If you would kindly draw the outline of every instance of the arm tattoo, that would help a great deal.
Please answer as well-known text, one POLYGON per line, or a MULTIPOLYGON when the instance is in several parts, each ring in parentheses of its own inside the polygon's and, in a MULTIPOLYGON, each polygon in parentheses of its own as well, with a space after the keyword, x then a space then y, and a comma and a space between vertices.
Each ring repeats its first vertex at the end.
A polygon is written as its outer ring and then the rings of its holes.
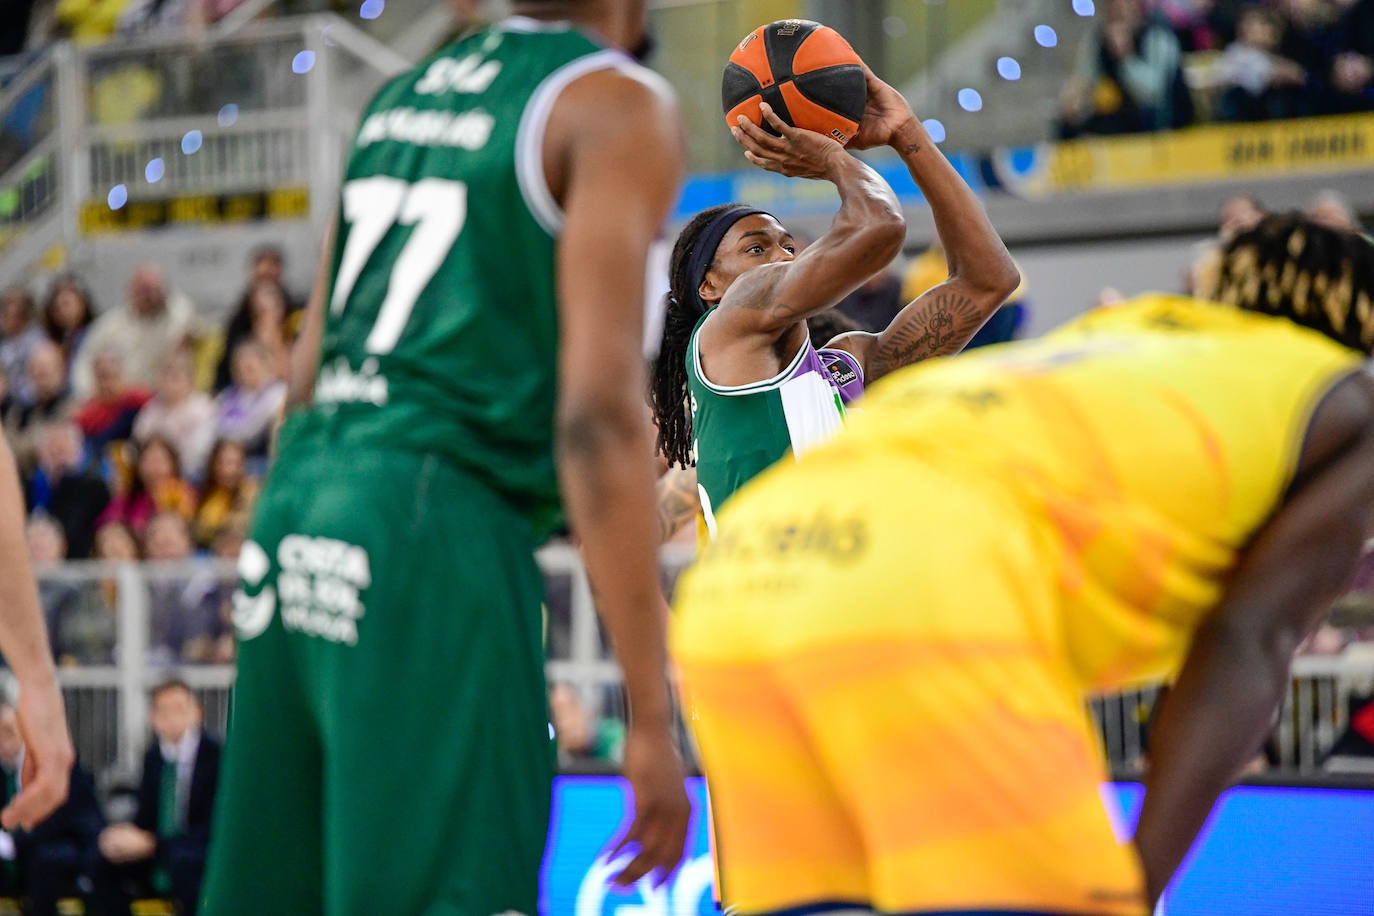
POLYGON ((956 352, 963 347, 988 317, 969 297, 950 292, 937 294, 921 306, 899 316, 879 337, 868 374, 875 378, 920 360, 956 352))
POLYGON ((668 471, 660 478, 656 486, 656 511, 660 543, 665 543, 677 533, 681 528, 695 517, 700 508, 695 468, 670 467, 668 471))

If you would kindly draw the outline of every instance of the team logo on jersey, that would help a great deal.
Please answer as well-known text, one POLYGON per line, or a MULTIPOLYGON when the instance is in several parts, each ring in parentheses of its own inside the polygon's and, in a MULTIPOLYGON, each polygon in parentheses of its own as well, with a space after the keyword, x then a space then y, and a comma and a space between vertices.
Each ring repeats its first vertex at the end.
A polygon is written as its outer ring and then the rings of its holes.
POLYGON ((842 388, 857 381, 858 375, 855 369, 846 361, 842 359, 837 359, 825 367, 835 385, 842 388))
POLYGON ((280 598, 282 624, 286 629, 351 646, 358 642, 358 623, 366 611, 360 595, 371 585, 370 559, 364 548, 340 540, 289 534, 277 547, 277 561, 280 568, 277 585, 280 598))
POLYGON ((243 584, 232 597, 231 618, 239 641, 251 640, 262 634, 271 622, 276 606, 276 595, 271 587, 265 588, 255 596, 251 596, 246 592, 261 585, 270 569, 270 559, 264 549, 254 541, 249 540, 242 545, 238 562, 238 572, 243 584))

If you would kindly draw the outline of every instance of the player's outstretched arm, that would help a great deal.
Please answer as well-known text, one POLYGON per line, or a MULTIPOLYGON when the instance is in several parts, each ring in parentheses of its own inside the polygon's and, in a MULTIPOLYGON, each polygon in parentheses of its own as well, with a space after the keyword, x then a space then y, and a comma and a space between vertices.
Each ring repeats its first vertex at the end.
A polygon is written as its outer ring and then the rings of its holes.
POLYGON ((0 648, 20 687, 16 714, 25 749, 21 790, 0 813, 0 820, 7 831, 22 826, 29 830, 49 816, 66 799, 74 756, 64 708, 33 576, 28 563, 24 531, 23 500, 13 459, 8 447, 0 441, 0 648))
POLYGON ((949 278, 906 306, 883 331, 876 334, 853 334, 840 339, 835 345, 854 353, 862 361, 867 384, 899 368, 927 358, 955 353, 962 349, 1020 283, 1019 272, 978 199, 929 136, 903 97, 866 68, 869 94, 868 111, 853 144, 863 148, 888 144, 900 155, 931 207, 937 233, 946 254, 949 278))
POLYGON ((718 310, 703 327, 702 334, 727 340, 756 335, 774 340, 799 321, 832 307, 879 270, 887 266, 899 252, 905 239, 905 222, 895 195, 883 179, 863 162, 848 154, 840 144, 821 134, 787 125, 764 103, 763 115, 781 136, 775 138, 743 117, 732 131, 753 164, 787 176, 823 179, 835 183, 842 205, 826 232, 792 261, 761 266, 740 276, 723 297, 718 310))
POLYGON ((652 432, 643 404, 646 383, 641 350, 646 262, 650 245, 670 212, 682 173, 683 145, 676 106, 669 91, 647 77, 602 70, 573 82, 558 99, 546 135, 545 164, 566 215, 559 245, 560 371, 557 419, 558 466, 570 524, 581 540, 583 558, 627 685, 630 716, 623 769, 635 792, 635 821, 620 845, 637 845, 639 853, 619 877, 626 884, 656 870, 665 879, 682 857, 690 808, 683 786, 684 768, 675 744, 666 647, 667 611, 658 576, 652 432))
POLYGON ((1287 500, 1247 548, 1219 605, 1201 625, 1179 676, 1162 707, 1152 731, 1147 791, 1135 839, 1144 865, 1152 905, 1164 891, 1218 797, 1262 746, 1288 687, 1291 656, 1308 631, 1319 622, 1350 578, 1374 518, 1374 381, 1361 374, 1343 381, 1325 398, 1311 426, 1297 480, 1287 500))

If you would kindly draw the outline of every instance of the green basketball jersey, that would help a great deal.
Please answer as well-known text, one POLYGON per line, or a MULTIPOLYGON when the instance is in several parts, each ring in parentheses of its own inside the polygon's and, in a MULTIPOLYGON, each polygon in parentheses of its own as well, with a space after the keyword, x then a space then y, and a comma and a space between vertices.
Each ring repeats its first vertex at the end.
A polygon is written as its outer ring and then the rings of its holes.
POLYGON ((702 514, 710 537, 715 538, 715 513, 734 492, 775 462, 790 454, 796 456, 842 429, 846 404, 859 397, 863 389, 862 369, 857 359, 845 351, 828 349, 816 350, 808 339, 783 371, 774 377, 751 385, 724 386, 711 383, 702 371, 698 341, 704 316, 693 332, 686 359, 693 428, 693 446, 702 514))
POLYGON ((558 340, 555 257, 562 216, 544 177, 542 153, 545 124, 560 92, 575 79, 598 69, 635 66, 629 58, 569 26, 514 18, 463 37, 380 90, 361 119, 343 181, 320 370, 312 407, 293 421, 282 448, 391 448, 437 453, 457 463, 504 495, 543 532, 555 525, 559 506, 553 456, 553 432, 558 340))

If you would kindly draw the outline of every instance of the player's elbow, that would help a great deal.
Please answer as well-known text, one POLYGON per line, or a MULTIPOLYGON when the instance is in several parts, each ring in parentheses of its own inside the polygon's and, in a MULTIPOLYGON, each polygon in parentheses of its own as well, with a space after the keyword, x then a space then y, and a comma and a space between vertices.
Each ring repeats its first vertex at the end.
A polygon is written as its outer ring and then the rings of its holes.
POLYGON ((556 434, 557 448, 561 459, 571 461, 587 460, 596 461, 609 454, 617 453, 624 449, 638 447, 638 440, 647 434, 647 424, 641 407, 629 399, 618 396, 598 396, 594 394, 567 398, 561 403, 556 420, 556 434))
POLYGON ((1010 257, 1006 254, 981 268, 959 276, 966 286, 970 288, 975 298, 989 305, 990 310, 994 310, 1002 305, 1021 285, 1022 279, 1020 272, 1010 257))
POLYGON ((874 271, 880 270, 890 264, 901 251, 906 239, 906 222, 900 210, 894 205, 882 205, 861 219, 855 221, 852 232, 855 246, 863 253, 865 262, 871 265, 874 271))

